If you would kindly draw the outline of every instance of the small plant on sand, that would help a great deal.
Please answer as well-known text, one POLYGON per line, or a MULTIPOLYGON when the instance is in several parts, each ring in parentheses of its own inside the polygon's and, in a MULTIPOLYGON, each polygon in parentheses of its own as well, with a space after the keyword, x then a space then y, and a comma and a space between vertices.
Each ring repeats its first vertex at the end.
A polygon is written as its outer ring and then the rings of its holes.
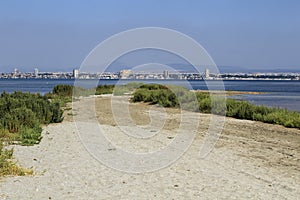
POLYGON ((29 169, 24 169, 20 167, 15 164, 12 159, 13 155, 13 149, 11 149, 9 150, 4 148, 3 143, 4 142, 0 141, 0 178, 1 176, 12 175, 19 175, 17 176, 29 175, 33 174, 33 171, 29 169))

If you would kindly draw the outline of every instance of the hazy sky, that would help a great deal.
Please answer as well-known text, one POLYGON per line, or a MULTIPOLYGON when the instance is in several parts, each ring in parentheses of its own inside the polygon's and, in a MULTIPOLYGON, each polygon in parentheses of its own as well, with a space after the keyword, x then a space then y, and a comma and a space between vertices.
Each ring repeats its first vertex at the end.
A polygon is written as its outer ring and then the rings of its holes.
POLYGON ((236 66, 256 69, 275 68, 300 69, 300 0, 197 0, 193 1, 159 0, 109 0, 105 1, 89 0, 11 0, 0 0, 0 71, 11 71, 16 67, 23 71, 32 71, 34 67, 38 67, 41 71, 67 71, 80 65, 85 57, 97 44, 113 34, 132 28, 148 26, 155 26, 175 29, 192 37, 204 47, 212 57, 218 66, 236 66))

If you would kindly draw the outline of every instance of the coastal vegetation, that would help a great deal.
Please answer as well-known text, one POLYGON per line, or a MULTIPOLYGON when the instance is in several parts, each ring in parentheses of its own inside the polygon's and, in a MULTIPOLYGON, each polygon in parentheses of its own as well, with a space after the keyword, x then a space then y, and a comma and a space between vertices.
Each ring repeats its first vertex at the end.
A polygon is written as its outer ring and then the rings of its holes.
POLYGON ((167 86, 156 84, 151 84, 147 85, 143 85, 133 93, 132 102, 147 102, 153 104, 157 104, 164 107, 179 107, 185 110, 198 111, 204 113, 209 113, 231 117, 239 119, 244 119, 264 122, 267 123, 282 125, 286 127, 295 128, 300 128, 300 114, 297 112, 279 108, 274 108, 263 106, 255 105, 248 102, 239 100, 222 98, 215 94, 210 95, 208 92, 193 92, 178 86, 167 86), (193 98, 193 94, 196 97, 197 101, 193 98))
POLYGON ((0 129, 2 133, 8 131, 9 134, 2 134, 1 140, 17 141, 19 143, 23 145, 31 145, 35 144, 39 142, 41 138, 41 124, 57 123, 63 121, 61 107, 59 102, 55 101, 49 101, 46 97, 39 94, 34 94, 18 92, 15 92, 11 94, 6 93, 2 93, 0 97, 0 129))
POLYGON ((5 149, 3 143, 4 142, 0 142, 0 178, 1 176, 10 175, 20 175, 18 176, 25 175, 29 175, 33 173, 34 172, 30 169, 24 169, 16 165, 16 163, 12 160, 13 156, 13 149, 5 149))
POLYGON ((234 118, 251 120, 274 124, 282 125, 286 127, 295 128, 300 128, 300 114, 294 111, 290 111, 286 109, 255 105, 245 101, 220 97, 217 92, 211 94, 205 91, 193 92, 183 87, 171 85, 151 84, 136 83, 132 82, 125 85, 101 85, 93 89, 87 89, 66 85, 59 85, 54 88, 52 93, 52 97, 58 96, 60 100, 66 97, 71 98, 73 94, 76 96, 82 96, 106 94, 122 95, 125 94, 132 94, 131 100, 134 102, 144 102, 152 104, 156 104, 165 107, 169 107, 180 108, 186 110, 204 113, 210 113, 234 118))
POLYGON ((72 97, 76 97, 94 95, 112 94, 117 95, 122 95, 131 93, 136 89, 140 87, 144 83, 140 83, 132 82, 133 83, 129 83, 122 85, 110 85, 104 84, 106 85, 100 85, 95 88, 85 88, 77 86, 69 85, 56 85, 53 89, 52 93, 48 93, 47 96, 49 98, 54 99, 58 97, 59 99, 63 99, 70 102, 72 97))
POLYGON ((58 85, 54 87, 52 92, 44 95, 16 92, 9 94, 4 92, 0 96, 0 176, 12 174, 13 175, 23 175, 32 173, 32 170, 23 169, 17 166, 13 160, 13 149, 9 149, 8 144, 31 145, 39 143, 41 139, 42 126, 52 123, 60 123, 63 119, 63 107, 65 107, 67 102, 71 102, 73 97, 93 95, 108 94, 121 95, 128 94, 132 95, 131 102, 145 102, 151 104, 156 104, 163 107, 172 107, 195 112, 209 113, 231 117, 239 119, 244 119, 282 125, 286 127, 296 128, 300 129, 300 113, 291 111, 285 109, 254 105, 248 102, 244 101, 223 98, 217 93, 200 92, 190 91, 183 87, 171 85, 134 83, 129 83, 125 85, 101 85, 95 88, 89 89, 67 85, 58 85))
POLYGON ((8 145, 12 144, 25 145, 27 146, 37 144, 39 143, 41 139, 42 125, 46 125, 52 123, 60 123, 63 119, 63 109, 67 103, 72 101, 72 96, 82 96, 106 94, 114 93, 116 95, 122 95, 132 91, 140 85, 139 83, 131 83, 131 84, 115 86, 116 85, 101 85, 93 89, 88 89, 79 87, 75 87, 71 85, 56 85, 51 92, 44 95, 18 92, 15 92, 11 94, 3 92, 0 96, 0 176, 9 175, 20 175, 31 174, 33 170, 28 170, 18 167, 13 160, 13 149, 9 149, 8 145))
POLYGON ((5 146, 10 144, 29 145, 33 145, 39 143, 41 139, 42 125, 46 125, 52 123, 58 123, 63 120, 62 113, 61 102, 56 99, 49 100, 46 95, 35 94, 16 92, 10 94, 3 92, 0 97, 0 176, 3 175, 13 174, 20 175, 27 173, 26 170, 17 167, 12 160, 13 150, 5 147, 5 146))

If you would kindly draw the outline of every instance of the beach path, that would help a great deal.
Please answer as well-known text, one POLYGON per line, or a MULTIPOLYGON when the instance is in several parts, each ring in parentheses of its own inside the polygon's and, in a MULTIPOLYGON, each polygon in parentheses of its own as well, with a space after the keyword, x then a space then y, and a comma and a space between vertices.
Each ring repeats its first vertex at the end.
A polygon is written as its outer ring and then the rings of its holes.
MULTIPOLYGON (((202 159, 198 155, 206 133, 211 115, 210 114, 189 113, 191 118, 200 116, 201 121, 195 137, 190 147, 175 163, 153 172, 132 174, 113 169, 93 157, 85 148, 70 114, 66 115, 66 120, 59 124, 52 124, 44 128, 42 142, 38 145, 29 147, 21 146, 14 146, 14 156, 20 165, 34 170, 35 176, 5 177, 0 179, 0 199, 296 199, 300 197, 300 131, 296 129, 290 129, 279 126, 244 120, 226 118, 225 125, 220 137, 214 148, 209 155, 202 159)), ((166 109, 155 106, 128 103, 127 99, 123 97, 116 98, 116 104, 120 104, 120 113, 123 104, 128 106, 133 119, 137 125, 127 124, 126 119, 116 124, 111 114, 110 103, 110 97, 96 97, 96 103, 97 117, 107 137, 119 147, 132 152, 143 152, 152 151, 167 145, 176 136, 174 133, 180 119, 180 112, 175 109, 166 109), (163 125, 163 131, 151 141, 138 142, 138 139, 128 139, 128 135, 124 136, 117 126, 123 126, 129 130, 135 130, 139 126, 153 125, 152 129, 157 130, 160 119, 167 116, 167 120, 163 125), (158 121, 151 124, 149 113, 158 121)), ((87 106, 93 98, 86 98, 74 103, 85 101, 87 106)), ((75 115, 79 113, 73 110, 75 115)))

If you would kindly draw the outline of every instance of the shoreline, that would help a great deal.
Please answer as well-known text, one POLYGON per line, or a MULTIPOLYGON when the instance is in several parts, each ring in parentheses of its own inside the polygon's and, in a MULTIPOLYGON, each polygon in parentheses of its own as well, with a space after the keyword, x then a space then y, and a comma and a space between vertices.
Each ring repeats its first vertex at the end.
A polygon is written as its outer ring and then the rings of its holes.
POLYGON ((270 92, 263 92, 247 91, 238 91, 226 90, 222 91, 218 90, 191 90, 189 91, 196 92, 206 93, 217 94, 224 94, 224 92, 227 96, 242 95, 256 95, 263 94, 267 94, 270 92))
POLYGON ((237 78, 233 79, 227 78, 222 78, 196 79, 152 79, 148 78, 144 79, 119 79, 121 78, 115 79, 109 79, 103 78, 105 79, 93 78, 81 78, 77 79, 71 78, 1 78, 0 76, 0 81, 3 80, 52 80, 73 81, 77 80, 88 81, 94 81, 96 80, 101 81, 105 81, 109 80, 114 81, 126 81, 130 82, 147 81, 183 81, 181 82, 187 81, 191 82, 196 81, 279 81, 277 82, 284 81, 300 81, 300 79, 296 79, 286 78, 287 79, 281 78, 237 78))
MULTIPOLYGON (((251 101, 255 98, 259 105, 273 105, 272 100, 274 100, 270 97, 266 99, 265 97, 260 97, 250 96, 251 95, 260 95, 264 96, 265 93, 255 93, 260 90, 268 94, 265 96, 271 95, 276 92, 276 101, 280 103, 274 105, 278 107, 286 108, 290 110, 299 111, 299 107, 293 96, 292 98, 290 94, 292 94, 299 97, 299 92, 298 88, 300 81, 288 81, 290 82, 274 81, 263 82, 255 81, 250 82, 240 81, 224 81, 224 84, 227 89, 231 91, 236 91, 246 89, 253 92, 247 93, 241 92, 231 92, 231 94, 228 93, 229 97, 236 95, 245 95, 249 94, 248 98, 252 100, 251 101), (284 101, 280 101, 280 97, 284 98, 284 101), (258 88, 259 85, 263 86, 263 88, 258 88), (295 110, 291 104, 295 105, 295 110), (289 104, 285 102, 291 103, 289 104)), ((52 90, 55 85, 64 84, 73 85, 74 81, 66 80, 51 80, 53 79, 45 80, 38 80, 34 79, 29 81, 16 81, 12 80, 7 82, 12 86, 8 89, 4 79, 0 85, 0 87, 3 86, 2 89, 10 93, 17 90, 29 91, 33 93, 38 93, 45 94, 52 91, 52 90)), ((198 81, 191 81, 190 83, 193 88, 205 89, 205 82, 198 81)), ((116 84, 116 81, 112 80, 106 80, 100 83, 103 84, 116 84)), ((170 81, 169 84, 176 84, 176 81, 170 81)), ((161 82, 163 84, 168 84, 168 80, 161 82)), ((124 83, 133 82, 124 80, 124 83)), ((152 81, 145 81, 146 84, 152 81)), ((179 86, 183 83, 178 82, 179 86)))

